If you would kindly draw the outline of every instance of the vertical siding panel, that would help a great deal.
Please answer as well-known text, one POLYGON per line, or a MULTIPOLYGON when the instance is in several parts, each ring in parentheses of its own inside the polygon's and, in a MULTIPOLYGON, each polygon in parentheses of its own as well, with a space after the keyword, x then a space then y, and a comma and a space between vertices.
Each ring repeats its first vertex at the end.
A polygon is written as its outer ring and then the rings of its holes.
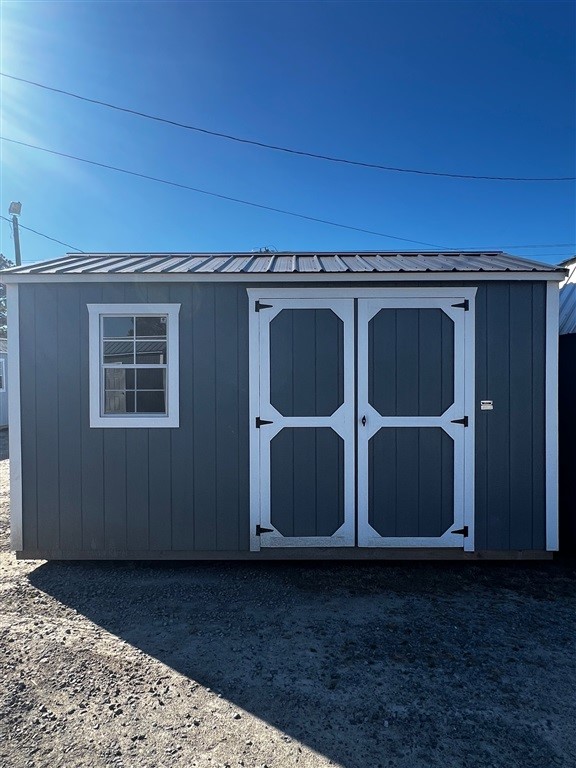
POLYGON ((293 332, 293 310, 283 310, 273 319, 270 325, 270 391, 271 403, 284 415, 289 416, 294 415, 294 355, 293 332))
POLYGON ((318 415, 332 415, 343 402, 344 383, 343 360, 343 321, 329 310, 323 309, 315 312, 316 352, 314 369, 315 373, 315 380, 316 400, 314 413, 318 415))
POLYGON ((293 492, 293 515, 295 536, 316 536, 316 480, 317 476, 316 455, 316 428, 294 428, 286 431, 292 432, 293 438, 292 474, 293 492))
POLYGON ((80 286, 81 301, 80 306, 81 407, 82 413, 81 425, 82 501, 82 547, 86 550, 104 550, 104 504, 103 429, 90 428, 89 417, 89 340, 87 303, 102 303, 102 285, 86 283, 80 286))
POLYGON ((492 412, 480 410, 480 401, 491 397, 488 387, 487 374, 487 357, 488 351, 487 328, 487 292, 485 283, 478 288, 475 307, 476 321, 475 334, 476 338, 475 402, 472 406, 476 408, 475 433, 475 549, 484 551, 487 547, 487 442, 488 420, 492 412))
MULTIPOLYGON (((149 443, 149 540, 150 551, 171 549, 172 545, 171 492, 171 447, 170 430, 165 428, 148 429, 149 443)), ((168 303, 170 299, 170 286, 166 284, 154 284, 148 286, 147 299, 148 303, 168 303)))
POLYGON ((127 549, 134 551, 144 551, 149 549, 149 460, 148 449, 149 445, 148 434, 150 430, 144 429, 128 429, 126 433, 126 445, 127 521, 127 549))
POLYGON ((419 519, 420 466, 419 462, 420 444, 420 428, 398 428, 396 432, 397 450, 396 456, 397 500, 396 518, 397 522, 397 536, 417 536, 419 519))
POLYGON ((370 439, 368 449, 369 469, 369 480, 368 484, 369 502, 368 518, 371 526, 382 536, 398 536, 396 514, 398 506, 398 497, 396 463, 397 446, 396 435, 398 430, 393 428, 382 428, 370 439), (382 469, 388 467, 388 472, 382 469))
POLYGON ((487 309, 488 377, 488 399, 494 400, 494 410, 482 412, 487 416, 488 491, 487 498, 487 549, 509 549, 510 473, 510 286, 506 284, 490 284, 488 288, 487 309))
POLYGON ((216 446, 215 433, 216 415, 215 382, 215 286, 200 283, 192 285, 193 305, 193 391, 194 427, 193 451, 194 455, 194 525, 196 550, 215 550, 217 546, 216 517, 216 446))
POLYGON ((418 337, 419 341, 418 350, 418 415, 442 415, 442 319, 443 313, 439 310, 425 309, 418 311, 418 337))
POLYGON ((381 415, 388 416, 398 415, 397 406, 397 378, 395 374, 397 354, 397 321, 398 311, 391 309, 381 309, 369 322, 369 357, 368 366, 369 388, 369 402, 381 415))
POLYGON ((120 429, 105 429, 103 435, 104 445, 104 529, 105 545, 107 549, 118 550, 124 550, 127 544, 126 529, 126 430, 120 429))
POLYGON ((250 524, 249 519, 250 510, 249 505, 249 478, 250 474, 249 457, 249 384, 248 323, 249 303, 245 286, 238 286, 237 324, 239 384, 237 402, 237 418, 239 439, 238 448, 239 478, 239 529, 238 533, 239 549, 243 551, 249 549, 250 524))
POLYGON ((532 504, 533 500, 532 483, 533 474, 532 459, 532 415, 534 394, 532 388, 532 285, 519 283, 510 285, 510 549, 530 549, 532 545, 532 504))
POLYGON ((293 329, 293 343, 292 350, 293 368, 294 416, 305 415, 316 415, 316 379, 315 375, 316 363, 316 344, 315 321, 316 312, 312 310, 291 310, 293 329))
POLYGON ((19 289, 20 374, 21 380, 21 418, 22 462, 23 550, 33 550, 38 548, 37 471, 36 426, 36 378, 37 374, 35 345, 36 309, 36 285, 26 285, 20 284, 19 289))
POLYGON ((272 440, 270 448, 270 508, 272 525, 278 529, 285 536, 296 536, 295 515, 294 484, 294 475, 295 471, 294 460, 295 451, 294 446, 296 429, 282 429, 272 440))
POLYGON ((237 412, 238 370, 238 344, 236 331, 237 303, 237 291, 235 286, 217 285, 215 295, 216 371, 216 400, 217 406, 215 427, 217 440, 216 449, 217 482, 216 503, 217 545, 218 550, 238 550, 238 481, 239 477, 238 454, 238 416, 237 412))
MULTIPOLYGON (((145 551, 150 549, 149 522, 149 434, 150 430, 140 428, 126 429, 126 529, 127 549, 133 551, 145 551)), ((129 303, 146 303, 148 299, 148 289, 146 283, 140 282, 136 278, 133 282, 124 284, 124 302, 129 303)))
POLYGON ((316 448, 316 529, 317 535, 331 535, 344 523, 344 441, 332 429, 322 428, 316 430, 316 448))
POLYGON ((546 283, 533 284, 533 303, 532 326, 533 356, 532 383, 533 398, 532 427, 533 476, 532 523, 532 548, 539 550, 546 550, 546 508, 545 485, 546 444, 545 425, 546 359, 546 283))
MULTIPOLYGON (((126 520, 126 434, 128 430, 113 428, 103 429, 104 463, 103 467, 104 475, 104 535, 106 548, 113 550, 123 550, 127 547, 126 520)), ((105 283, 102 287, 102 299, 104 303, 121 304, 126 302, 124 284, 118 283, 105 283)))
POLYGON ((81 463, 81 422, 82 418, 80 373, 81 367, 80 308, 80 286, 60 284, 58 288, 58 358, 57 369, 58 373, 59 455, 60 515, 60 544, 62 549, 75 550, 82 550, 82 512, 81 463))
POLYGON ((170 302, 181 304, 179 317, 180 347, 179 373, 180 377, 180 427, 170 431, 171 438, 172 510, 172 545, 175 550, 190 550, 194 548, 193 504, 193 457, 192 450, 193 428, 192 395, 193 390, 192 331, 192 311, 191 286, 183 284, 176 284, 171 287, 170 302))
POLYGON ((148 430, 149 440, 149 476, 148 480, 149 498, 149 546, 151 551, 160 550, 169 550, 172 546, 171 495, 170 477, 171 473, 170 440, 170 429, 158 428, 148 430))
POLYGON ((422 428, 418 430, 419 436, 419 452, 413 459, 418 468, 419 484, 419 498, 417 534, 423 536, 438 536, 445 532, 442 526, 442 485, 444 469, 442 458, 442 430, 437 428, 422 428))
POLYGON ((38 539, 42 547, 49 549, 58 549, 60 542, 58 441, 58 427, 59 423, 57 365, 58 360, 57 311, 57 286, 40 284, 36 287, 36 306, 37 320, 35 330, 36 364, 36 407, 37 471, 38 539))

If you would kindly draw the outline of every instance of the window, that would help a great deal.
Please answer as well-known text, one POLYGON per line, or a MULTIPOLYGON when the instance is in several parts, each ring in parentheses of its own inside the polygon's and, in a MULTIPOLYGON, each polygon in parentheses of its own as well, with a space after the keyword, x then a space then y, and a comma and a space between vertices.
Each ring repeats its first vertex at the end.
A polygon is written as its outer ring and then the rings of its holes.
POLYGON ((88 305, 90 346, 90 423, 92 427, 177 427, 179 423, 178 378, 178 322, 179 304, 132 304, 88 305))
POLYGON ((0 392, 2 392, 6 391, 6 386, 5 367, 5 363, 4 359, 0 359, 0 392))

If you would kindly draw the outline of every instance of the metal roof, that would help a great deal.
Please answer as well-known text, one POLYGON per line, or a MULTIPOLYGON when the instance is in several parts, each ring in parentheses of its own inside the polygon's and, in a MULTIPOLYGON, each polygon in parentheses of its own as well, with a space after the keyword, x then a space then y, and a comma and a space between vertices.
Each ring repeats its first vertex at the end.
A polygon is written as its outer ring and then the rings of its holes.
POLYGON ((159 274, 219 273, 224 274, 282 274, 347 273, 466 272, 563 272, 562 268, 510 255, 503 252, 353 252, 330 253, 306 252, 289 253, 281 252, 229 253, 113 253, 69 254, 59 259, 4 270, 6 275, 159 274))

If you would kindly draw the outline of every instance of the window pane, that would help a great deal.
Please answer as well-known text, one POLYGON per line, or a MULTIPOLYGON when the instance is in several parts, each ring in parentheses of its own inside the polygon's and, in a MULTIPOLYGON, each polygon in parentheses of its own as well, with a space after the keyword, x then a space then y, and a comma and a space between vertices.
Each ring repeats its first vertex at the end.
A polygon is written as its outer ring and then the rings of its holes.
POLYGON ((104 356, 103 363, 117 363, 134 364, 134 347, 133 342, 126 342, 121 341, 117 342, 104 342, 104 356))
POLYGON ((136 342, 136 364, 167 364, 166 346, 167 348, 166 341, 162 342, 136 342))
POLYGON ((137 386, 138 390, 158 390, 165 389, 165 369, 137 369, 137 386))
POLYGON ((114 368, 107 368, 105 371, 105 390, 116 390, 135 389, 135 373, 134 369, 114 368))
POLYGON ((105 405, 104 412, 107 414, 133 413, 135 406, 135 393, 130 391, 126 392, 108 391, 105 394, 105 405))
POLYGON ((165 413, 165 395, 164 391, 137 391, 137 413, 165 413))
POLYGON ((136 333, 137 337, 152 337, 157 336, 166 337, 166 316, 151 316, 149 317, 136 317, 136 333))
POLYGON ((134 317, 108 316, 103 316, 103 332, 104 338, 113 338, 134 337, 134 317))

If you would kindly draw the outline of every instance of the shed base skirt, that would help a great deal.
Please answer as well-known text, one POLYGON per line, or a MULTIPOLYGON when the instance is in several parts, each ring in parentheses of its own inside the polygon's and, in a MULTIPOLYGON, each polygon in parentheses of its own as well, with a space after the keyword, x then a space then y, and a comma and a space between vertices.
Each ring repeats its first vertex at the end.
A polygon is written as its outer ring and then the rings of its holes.
POLYGON ((277 548, 264 549, 259 552, 241 551, 176 551, 172 550, 150 551, 92 551, 28 550, 16 552, 16 559, 21 560, 142 560, 157 561, 180 560, 242 561, 301 560, 305 561, 318 560, 441 560, 464 561, 493 560, 551 560, 555 553, 541 550, 496 550, 472 552, 465 552, 461 549, 441 548, 396 549, 392 548, 330 548, 317 549, 277 548))

